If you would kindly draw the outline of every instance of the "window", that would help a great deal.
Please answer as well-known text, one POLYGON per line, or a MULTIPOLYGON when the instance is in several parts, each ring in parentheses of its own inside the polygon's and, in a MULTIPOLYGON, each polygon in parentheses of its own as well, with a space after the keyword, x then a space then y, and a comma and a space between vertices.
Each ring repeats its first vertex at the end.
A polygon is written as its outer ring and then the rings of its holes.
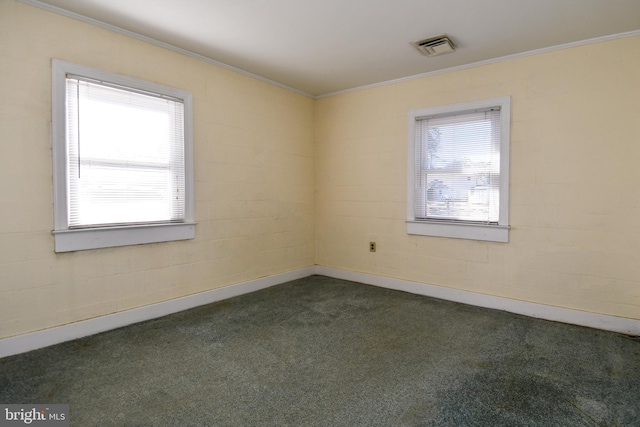
POLYGON ((194 238, 191 96, 189 92, 54 59, 52 63, 53 73, 53 150, 54 160, 55 248, 59 252, 194 238))
POLYGON ((407 233, 413 234, 503 242, 508 242, 509 146, 510 120, 510 97, 492 99, 414 110, 409 113, 408 186, 408 208, 407 233))

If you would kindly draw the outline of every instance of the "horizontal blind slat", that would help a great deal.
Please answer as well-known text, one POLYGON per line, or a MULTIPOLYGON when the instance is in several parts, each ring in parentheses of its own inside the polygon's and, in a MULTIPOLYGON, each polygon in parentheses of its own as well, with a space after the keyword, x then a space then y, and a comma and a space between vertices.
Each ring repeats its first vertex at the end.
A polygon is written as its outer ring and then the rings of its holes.
POLYGON ((419 118, 416 124, 416 218, 467 221, 487 223, 497 223, 499 212, 500 153, 499 108, 433 117, 419 118))
POLYGON ((184 220, 185 214, 184 139, 184 112, 182 103, 162 97, 153 97, 139 91, 129 91, 99 83, 67 78, 67 133, 69 212, 69 226, 74 227, 111 224, 171 222, 184 220))

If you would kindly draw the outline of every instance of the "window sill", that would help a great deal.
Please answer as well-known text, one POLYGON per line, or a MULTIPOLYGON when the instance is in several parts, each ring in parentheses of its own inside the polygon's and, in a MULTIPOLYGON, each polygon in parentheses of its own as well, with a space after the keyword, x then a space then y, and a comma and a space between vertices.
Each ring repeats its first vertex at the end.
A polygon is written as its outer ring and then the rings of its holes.
POLYGON ((62 230, 53 231, 55 242, 55 253, 92 249, 113 247, 170 241, 193 239, 195 235, 195 223, 185 223, 161 224, 126 226, 62 230))
POLYGON ((431 221, 426 220, 422 221, 406 220, 408 234, 464 239, 507 243, 509 240, 509 231, 510 227, 507 225, 492 225, 431 221))

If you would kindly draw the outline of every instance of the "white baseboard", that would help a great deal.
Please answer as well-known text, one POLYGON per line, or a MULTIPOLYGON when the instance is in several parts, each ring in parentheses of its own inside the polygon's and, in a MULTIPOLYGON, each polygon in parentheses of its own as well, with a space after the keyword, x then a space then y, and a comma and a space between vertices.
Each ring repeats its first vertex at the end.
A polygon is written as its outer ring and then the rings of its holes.
POLYGON ((517 300, 472 292, 442 287, 404 280, 385 277, 327 267, 317 266, 315 274, 346 280, 442 299, 476 306, 500 310, 532 317, 616 332, 640 337, 640 320, 593 313, 517 300))
POLYGON ((346 280, 482 307, 506 311, 531 317, 622 333, 640 337, 640 320, 630 319, 563 308, 442 287, 421 283, 320 266, 312 266, 305 268, 266 277, 138 308, 8 338, 0 339, 0 358, 37 349, 164 316, 199 306, 245 294, 316 274, 346 280))
POLYGON ((25 334, 7 338, 0 340, 0 358, 25 352, 72 340, 94 334, 171 314, 192 308, 252 292, 315 274, 315 266, 305 268, 261 278, 225 287, 170 300, 125 311, 25 334))

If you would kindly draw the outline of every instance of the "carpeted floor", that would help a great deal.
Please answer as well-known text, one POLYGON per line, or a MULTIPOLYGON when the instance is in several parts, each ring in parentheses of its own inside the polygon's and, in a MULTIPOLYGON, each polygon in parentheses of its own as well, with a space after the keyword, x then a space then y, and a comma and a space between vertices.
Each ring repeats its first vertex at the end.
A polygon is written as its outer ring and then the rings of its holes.
POLYGON ((546 321, 323 277, 314 276, 158 319, 20 355, 0 359, 0 403, 69 403, 72 426, 581 426, 640 426, 640 340, 623 335, 546 321))

